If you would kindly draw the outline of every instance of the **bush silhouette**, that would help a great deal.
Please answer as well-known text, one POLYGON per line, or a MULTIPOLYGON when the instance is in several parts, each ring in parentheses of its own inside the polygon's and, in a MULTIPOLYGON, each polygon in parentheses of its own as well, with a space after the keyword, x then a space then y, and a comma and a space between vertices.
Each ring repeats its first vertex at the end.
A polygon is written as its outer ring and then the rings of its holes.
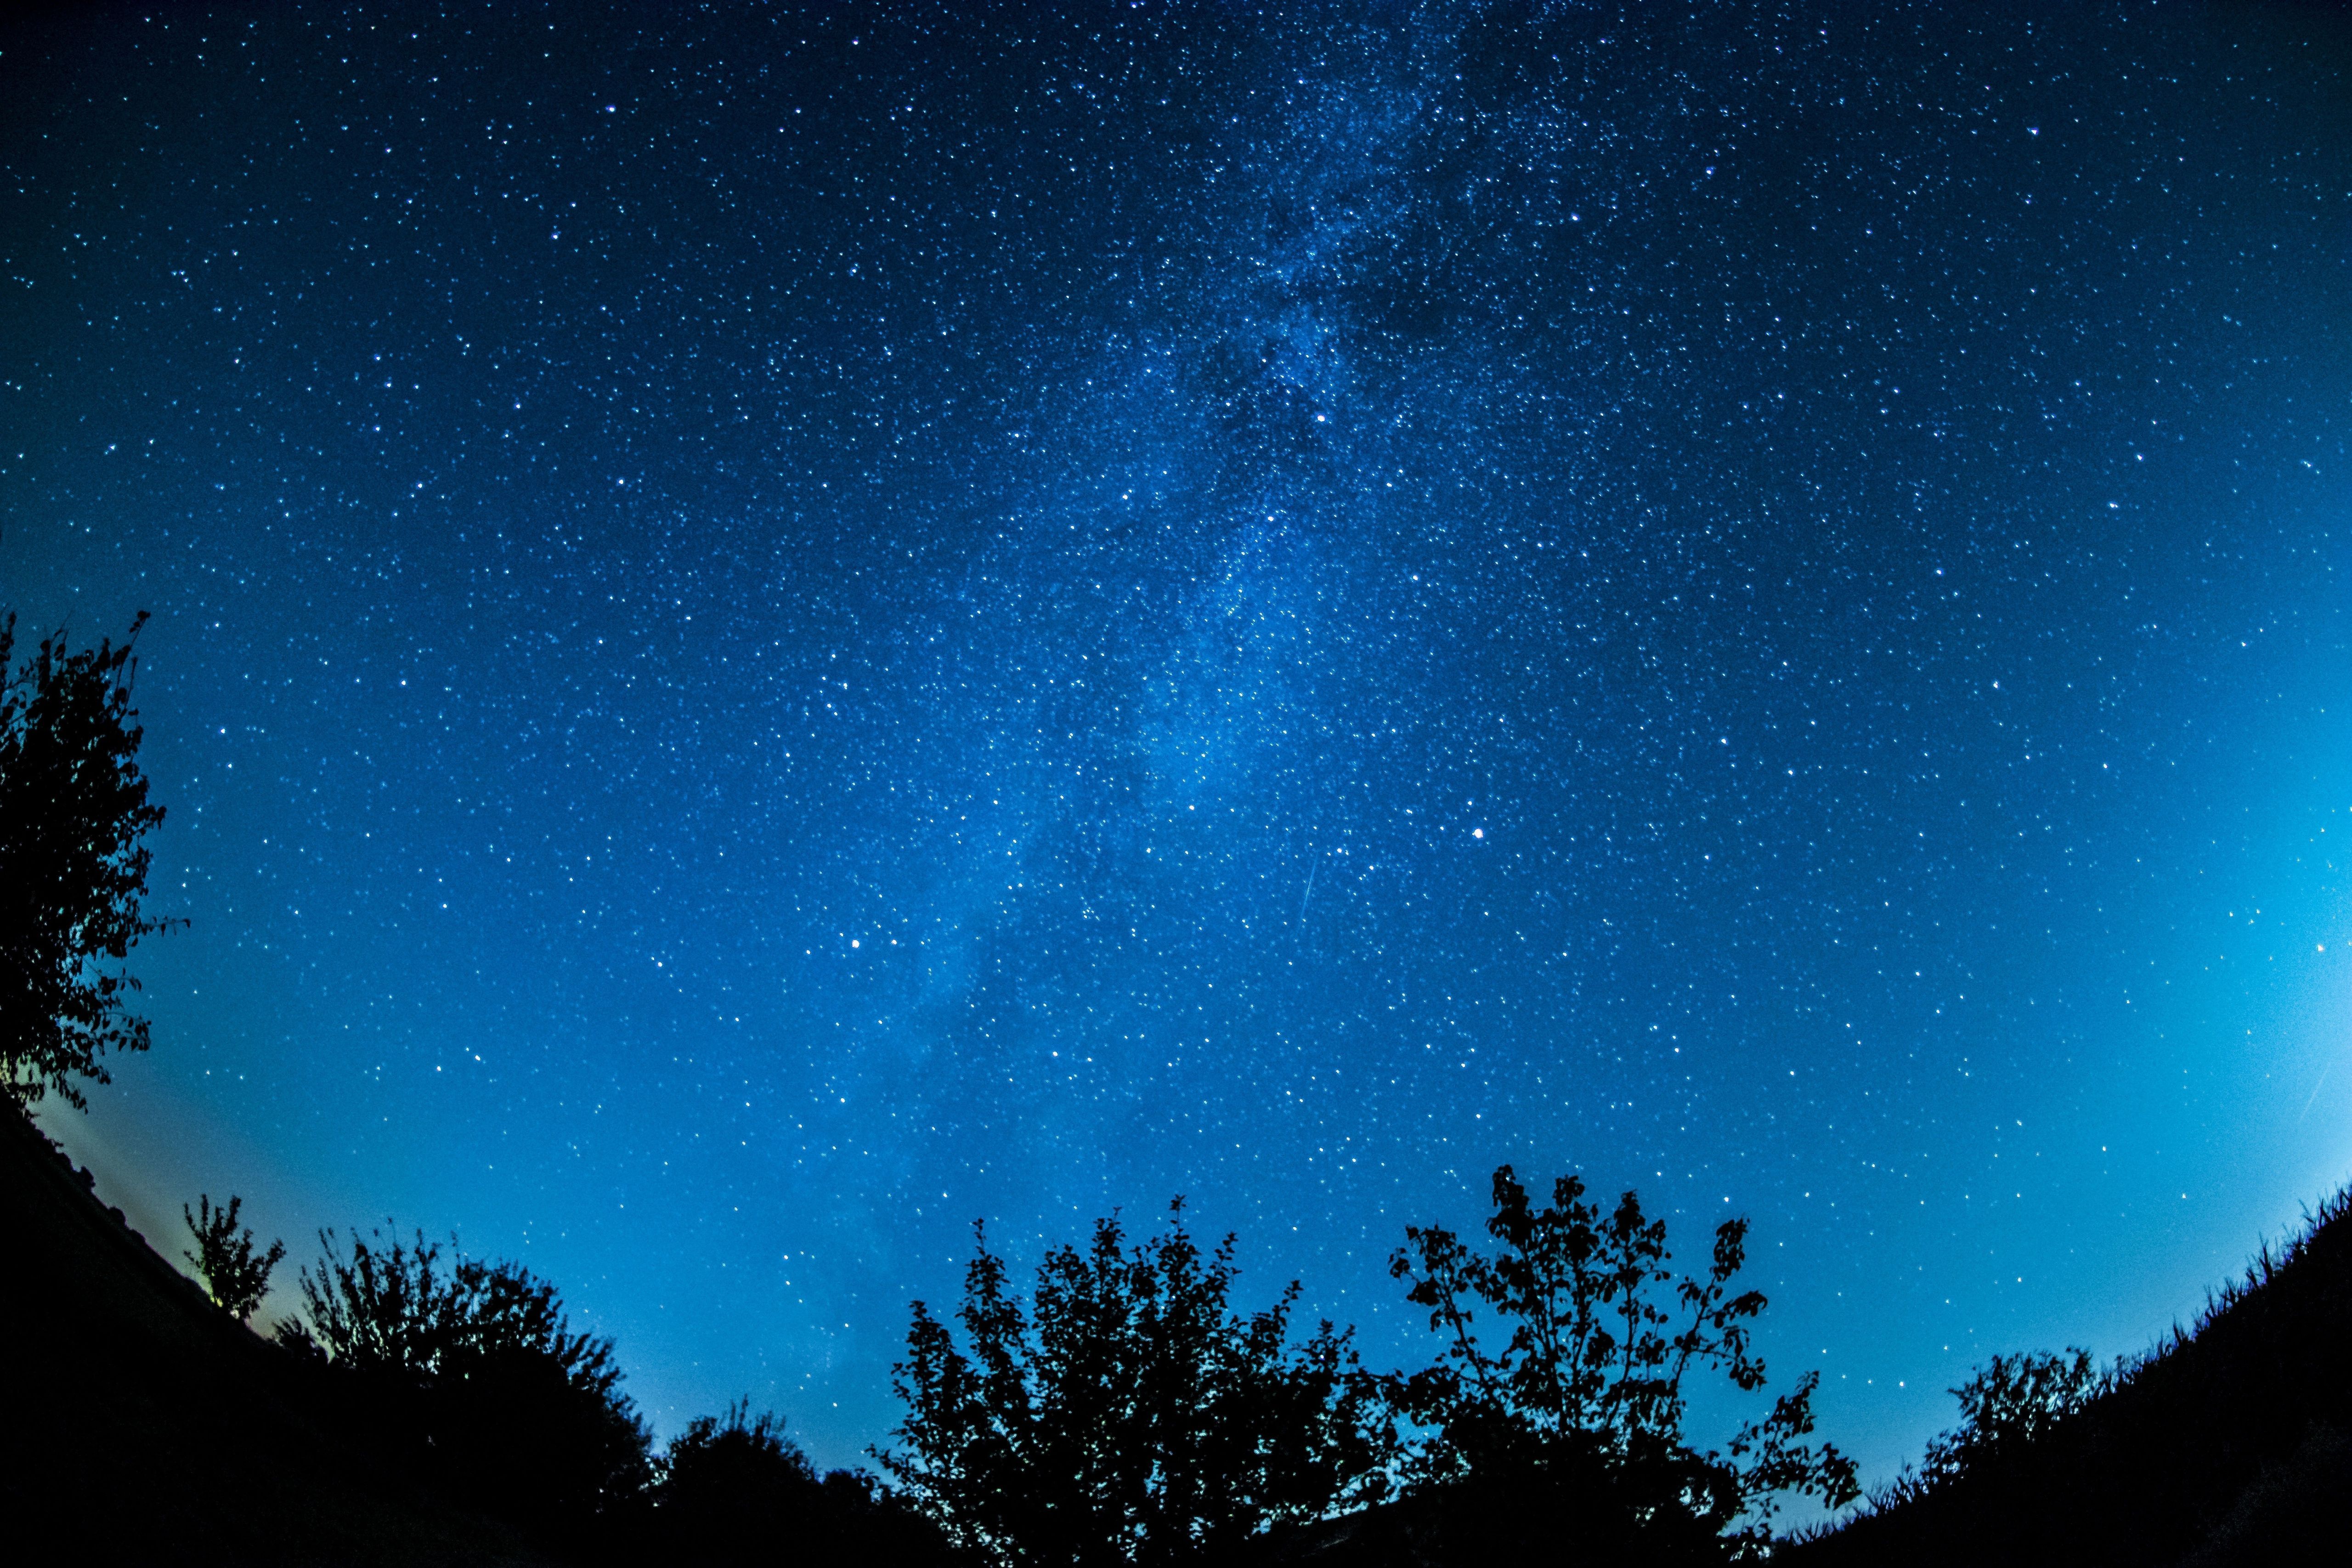
POLYGON ((1927 1453, 1931 1471, 1958 1474, 2039 1441, 2102 1392, 2106 1380, 2096 1371, 2089 1351, 2072 1346, 2064 1353, 2024 1352, 2010 1357, 1997 1354, 1953 1393, 1961 1406, 1962 1426, 1930 1442, 1927 1453))
POLYGON ((517 1264, 455 1257, 445 1266, 439 1244, 382 1231, 342 1246, 331 1231, 321 1233, 322 1257, 299 1277, 307 1321, 280 1323, 280 1340, 348 1374, 354 1398, 370 1405, 418 1466, 468 1503, 558 1535, 576 1535, 637 1501, 651 1476, 648 1433, 624 1394, 611 1341, 570 1330, 557 1289, 517 1264))
MULTIPOLYGON (((1828 1444, 1808 1444, 1816 1374, 1809 1373, 1762 1418, 1741 1428, 1721 1452, 1696 1450, 1685 1441, 1685 1379, 1695 1369, 1716 1368, 1746 1393, 1762 1388, 1766 1369, 1751 1350, 1749 1325, 1767 1305, 1759 1291, 1732 1292, 1745 1257, 1746 1221, 1735 1219, 1717 1226, 1706 1274, 1677 1279, 1668 1268, 1664 1221, 1647 1218, 1633 1191, 1604 1214, 1573 1173, 1554 1183, 1551 1205, 1537 1210, 1508 1164, 1493 1176, 1492 1256, 1477 1252, 1444 1226, 1411 1227, 1391 1267, 1445 1342, 1439 1364, 1388 1385, 1397 1412, 1432 1435, 1405 1467, 1416 1493, 1478 1500, 1434 1528, 1458 1536, 1473 1514, 1486 1552, 1578 1536, 1612 1541, 1657 1561, 1761 1552, 1778 1495, 1793 1490, 1840 1506, 1857 1496, 1852 1463, 1828 1444), (1509 1331, 1501 1346, 1480 1339, 1478 1313, 1509 1331)), ((1469 1542, 1454 1539, 1450 1552, 1470 1551, 1469 1542)))
POLYGON ((1230 1310, 1233 1238, 1204 1255, 1183 1226, 1179 1199, 1166 1231, 1129 1248, 1117 1216, 1097 1221, 1089 1247, 1056 1247, 1042 1261, 1027 1310, 1008 1290, 1006 1268, 980 1235, 959 1315, 971 1347, 968 1355, 919 1300, 913 1305, 908 1359, 894 1369, 894 1384, 907 1405, 902 1450, 878 1456, 886 1468, 957 1546, 990 1563, 1080 1565, 1170 1563, 1234 1549, 1279 1521, 1310 1519, 1380 1491, 1394 1442, 1370 1379, 1358 1371, 1345 1338, 1326 1323, 1300 1345, 1288 1337, 1295 1282, 1272 1307, 1245 1318, 1230 1310))
POLYGON ((719 1417, 699 1416, 668 1446, 654 1496, 663 1554, 713 1564, 748 1563, 788 1555, 790 1544, 809 1545, 811 1534, 824 1535, 822 1515, 826 1500, 820 1479, 803 1452, 783 1436, 783 1421, 769 1413, 750 1415, 747 1402, 740 1402, 719 1417))
POLYGON ((270 1275, 286 1252, 282 1241, 274 1241, 266 1251, 257 1251, 253 1232, 237 1225, 241 1199, 232 1194, 225 1208, 214 1209, 207 1194, 201 1194, 197 1210, 192 1211, 184 1205, 184 1220, 198 1244, 196 1253, 182 1253, 201 1273, 212 1300, 241 1322, 249 1320, 267 1294, 270 1275))
POLYGON ((772 1413, 751 1414, 748 1399, 730 1405, 722 1416, 698 1416, 668 1445, 653 1493, 652 1554, 660 1560, 725 1565, 862 1555, 897 1563, 938 1560, 945 1547, 934 1530, 861 1473, 839 1469, 821 1478, 802 1451, 784 1434, 784 1421, 772 1413))

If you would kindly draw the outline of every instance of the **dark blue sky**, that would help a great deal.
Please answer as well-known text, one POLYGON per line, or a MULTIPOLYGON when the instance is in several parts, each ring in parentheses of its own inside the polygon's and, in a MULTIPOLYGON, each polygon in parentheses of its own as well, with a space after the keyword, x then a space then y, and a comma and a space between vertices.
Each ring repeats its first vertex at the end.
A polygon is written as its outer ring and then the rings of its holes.
POLYGON ((2352 29, 2322 6, 2107 4, 2039 21, 1943 6, 1186 6, 1000 8, 64 7, 1 49, 0 601, 91 641, 151 608, 138 685, 163 827, 152 907, 193 923, 138 950, 156 1047, 58 1130, 158 1238, 197 1191, 238 1191, 267 1234, 395 1215, 556 1279, 665 1433, 747 1391, 832 1464, 886 1436, 908 1299, 951 1300, 976 1215, 1015 1256, 1183 1192, 1207 1227, 1237 1229, 1253 1299, 1293 1277, 1383 1365, 1428 1353, 1382 1263, 1409 1220, 1475 1224, 1496 1163, 1638 1186, 1681 1226, 1752 1215, 1775 1381, 1822 1367, 1824 1429, 1881 1474, 1953 1414, 1943 1390, 1996 1349, 2137 1350, 2351 1165, 2348 647, 2352 29))

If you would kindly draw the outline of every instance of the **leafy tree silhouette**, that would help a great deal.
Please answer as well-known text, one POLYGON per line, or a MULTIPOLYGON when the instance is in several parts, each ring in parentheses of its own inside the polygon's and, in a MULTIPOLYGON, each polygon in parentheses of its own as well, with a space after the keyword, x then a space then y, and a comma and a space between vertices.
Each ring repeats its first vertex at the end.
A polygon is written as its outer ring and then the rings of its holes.
POLYGON ((103 960, 122 961, 138 940, 165 925, 142 914, 151 856, 141 838, 164 818, 134 760, 142 731, 131 723, 132 644, 149 616, 141 613, 125 645, 68 654, 60 633, 42 640, 37 653, 10 675, 16 617, 0 624, 0 1095, 26 1106, 53 1092, 77 1108, 87 1108, 77 1078, 109 1083, 103 1054, 148 1049, 151 1026, 124 1007, 139 983, 125 971, 102 967, 103 960))
POLYGON ((969 1356, 919 1300, 913 1305, 908 1359, 894 1368, 894 1384, 908 1412, 898 1433, 907 1449, 877 1457, 956 1546, 993 1563, 1079 1565, 1171 1563, 1234 1548, 1277 1522, 1309 1519, 1381 1491, 1395 1440, 1370 1379, 1328 1321, 1300 1345, 1289 1340, 1295 1281, 1274 1306, 1246 1318, 1230 1310, 1233 1237, 1204 1255, 1184 1227, 1179 1198, 1167 1230, 1129 1249, 1117 1215, 1097 1221, 1090 1247, 1052 1248, 1039 1266, 1032 1305, 1024 1312, 980 1227, 960 1316, 972 1348, 969 1356))
POLYGON ((1816 1374, 1809 1373, 1762 1418, 1740 1428, 1721 1453, 1696 1451, 1685 1441, 1685 1380, 1695 1368, 1717 1368, 1742 1392, 1761 1389, 1766 1369, 1753 1352, 1749 1325, 1767 1305, 1760 1291, 1732 1292, 1745 1258, 1746 1221, 1735 1218, 1717 1226, 1706 1274, 1675 1279, 1663 1220, 1648 1218, 1631 1190, 1605 1214, 1573 1173, 1555 1181, 1550 1206, 1538 1210, 1508 1164, 1495 1172, 1487 1233, 1500 1247, 1482 1255, 1443 1226, 1411 1227, 1391 1267, 1446 1342, 1439 1364, 1387 1385, 1397 1412, 1430 1435, 1405 1468, 1417 1492, 1468 1487, 1489 1546, 1579 1530, 1612 1535, 1660 1561, 1761 1552, 1778 1495, 1794 1490, 1840 1507, 1858 1495, 1853 1464, 1829 1444, 1809 1445, 1816 1374), (1480 1341, 1475 1318, 1484 1310, 1510 1331, 1499 1349, 1480 1341))
POLYGON ((242 1322, 249 1320, 267 1294, 269 1277, 287 1251, 282 1241, 274 1241, 267 1250, 257 1251, 253 1231, 237 1225, 242 1198, 232 1194, 225 1208, 215 1209, 210 1204, 208 1194, 200 1194, 198 1209, 192 1211, 184 1204, 184 1219, 197 1244, 197 1252, 183 1254, 202 1274, 211 1299, 242 1322))
POLYGON ((638 1500, 651 1478, 650 1435, 619 1386, 622 1377, 611 1341, 571 1330, 556 1288, 512 1261, 491 1262, 456 1255, 445 1265, 440 1246, 417 1234, 406 1244, 388 1228, 351 1239, 347 1250, 331 1230, 320 1233, 323 1256, 299 1276, 306 1319, 278 1324, 280 1341, 350 1373, 362 1399, 373 1402, 417 1463, 474 1504, 560 1535, 578 1535, 638 1500))

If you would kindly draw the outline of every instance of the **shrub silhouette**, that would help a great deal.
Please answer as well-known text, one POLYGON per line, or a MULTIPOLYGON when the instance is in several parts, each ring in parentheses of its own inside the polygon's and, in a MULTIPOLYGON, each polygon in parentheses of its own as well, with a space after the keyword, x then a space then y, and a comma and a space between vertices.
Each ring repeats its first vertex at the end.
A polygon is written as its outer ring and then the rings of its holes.
POLYGON ((748 1399, 730 1405, 722 1416, 698 1416, 668 1445, 653 1493, 652 1555, 660 1560, 725 1565, 862 1555, 897 1564, 940 1560, 945 1547, 934 1529, 861 1472, 836 1470, 820 1478, 803 1453, 784 1434, 784 1420, 771 1413, 751 1414, 748 1399))
POLYGON ((253 1231, 237 1226, 241 1199, 232 1194, 225 1208, 214 1209, 207 1194, 200 1194, 198 1209, 191 1212, 184 1204, 184 1220, 198 1244, 196 1253, 182 1253, 201 1273, 212 1300, 241 1322, 249 1320, 267 1294, 270 1275, 286 1252, 283 1241, 274 1241, 266 1251, 257 1251, 253 1231))
POLYGON ((331 1231, 321 1232, 322 1257, 299 1277, 307 1321, 280 1323, 280 1340, 348 1374, 355 1398, 371 1405, 415 1463, 462 1500, 557 1535, 578 1534, 636 1500, 650 1479, 649 1434, 619 1388, 621 1377, 611 1341, 571 1331, 556 1289, 517 1264, 455 1257, 445 1266, 440 1245, 384 1231, 351 1238, 347 1250, 331 1231))
POLYGON ((1381 1489, 1394 1441, 1370 1379, 1358 1370, 1345 1336, 1325 1323, 1301 1345, 1288 1337, 1296 1282, 1270 1308, 1245 1318, 1230 1310, 1233 1238, 1204 1255, 1183 1226, 1180 1198, 1166 1231, 1129 1249, 1117 1216, 1097 1221, 1089 1247, 1056 1247, 1041 1262, 1028 1310, 1008 1290, 1006 1268, 979 1232, 960 1316, 971 1347, 969 1356, 919 1300, 913 1305, 908 1359, 894 1368, 894 1385, 908 1406, 900 1451, 878 1455, 885 1468, 958 1547, 991 1563, 1078 1565, 1168 1563, 1234 1549, 1278 1521, 1310 1519, 1381 1489))
MULTIPOLYGON (((1482 1554, 1580 1534, 1663 1561, 1761 1552, 1778 1495, 1794 1490, 1839 1507, 1857 1495, 1853 1465, 1830 1444, 1809 1445, 1816 1374, 1809 1373, 1762 1418, 1739 1429, 1722 1452, 1700 1452, 1685 1442, 1685 1379, 1696 1368, 1717 1368, 1742 1392, 1761 1389, 1766 1371, 1751 1349, 1749 1324, 1767 1305, 1759 1291, 1732 1292, 1745 1257, 1746 1221, 1734 1218, 1717 1227, 1707 1273, 1677 1280, 1668 1268, 1664 1221, 1648 1218, 1630 1190, 1609 1213, 1586 1199, 1583 1181, 1571 1173, 1554 1183, 1551 1205, 1537 1210, 1508 1164, 1495 1173, 1487 1232, 1499 1247, 1482 1255, 1443 1226, 1411 1227, 1391 1267, 1446 1342, 1438 1365, 1390 1382, 1389 1394, 1400 1415, 1431 1434, 1406 1466, 1415 1491, 1475 1496, 1482 1554), (1509 1331, 1499 1348, 1480 1340, 1478 1312, 1509 1331)), ((1460 1516, 1438 1533, 1461 1532, 1460 1516)), ((1471 1550, 1457 1538, 1449 1555, 1471 1550)))
POLYGON ((2032 1352, 1995 1356, 1952 1393, 1961 1406, 1962 1425, 1928 1441, 1924 1469, 1928 1481, 1957 1478, 2024 1451, 2052 1434, 2058 1424, 2079 1412, 2104 1389, 2106 1380, 2096 1371, 2089 1351, 2073 1346, 2063 1353, 2032 1352))
POLYGON ((125 1000, 139 985, 126 971, 101 967, 164 924, 142 914, 151 856, 140 840, 164 818, 135 762, 142 731, 131 722, 131 645, 148 616, 141 613, 125 645, 68 654, 61 633, 43 640, 35 655, 11 674, 15 616, 0 623, 0 1095, 26 1105, 52 1092, 79 1109, 87 1107, 77 1079, 109 1083, 104 1054, 148 1049, 150 1024, 126 1011, 125 1000))
POLYGON ((1991 1470, 2025 1455, 2109 1386, 2109 1379, 2096 1370, 2089 1351, 2072 1346, 2063 1353, 2028 1352, 2011 1355, 1996 1354, 1951 1393, 1961 1405, 1961 1425, 1928 1439, 1921 1466, 1906 1465, 1895 1478, 1869 1493, 1869 1510, 1881 1513, 1918 1500, 1965 1477, 1991 1470))
POLYGON ((2035 1443, 2084 1407, 2104 1389, 2105 1379, 2096 1371, 2089 1351, 2072 1346, 2064 1353, 2022 1352, 2011 1357, 1998 1354, 1953 1393, 1961 1406, 1962 1426, 1929 1442, 1927 1458, 1930 1471, 1957 1474, 2035 1443))
POLYGON ((823 1484, 803 1452, 783 1435, 783 1420, 766 1411, 751 1416, 747 1400, 730 1406, 723 1417, 699 1416, 670 1443, 654 1494, 661 1542, 667 1553, 694 1562, 733 1563, 781 1556, 784 1542, 806 1540, 824 1508, 823 1484))

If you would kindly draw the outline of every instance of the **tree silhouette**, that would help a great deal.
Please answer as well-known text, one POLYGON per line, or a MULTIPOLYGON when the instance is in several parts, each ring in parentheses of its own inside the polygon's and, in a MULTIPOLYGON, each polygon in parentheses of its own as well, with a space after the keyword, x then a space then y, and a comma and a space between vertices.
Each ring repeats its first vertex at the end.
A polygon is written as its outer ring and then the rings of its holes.
POLYGON ((650 1435, 618 1386, 622 1376, 610 1340, 571 1330, 557 1289, 518 1264, 455 1257, 445 1266, 440 1245, 417 1235, 407 1244, 388 1228, 341 1245, 331 1231, 321 1232, 322 1257, 299 1277, 306 1319, 279 1324, 280 1340, 346 1371, 409 1440, 411 1453, 449 1488, 480 1506, 560 1534, 576 1534, 640 1496, 650 1479, 650 1435))
POLYGON ((967 1356, 949 1328, 915 1302, 907 1360, 894 1368, 894 1385, 908 1406, 903 1451, 877 1457, 956 1545, 992 1563, 1069 1565, 1164 1563, 1234 1547, 1277 1522, 1312 1518, 1381 1491, 1394 1440, 1370 1379, 1328 1322, 1297 1346, 1288 1337, 1297 1283, 1272 1307, 1246 1318, 1230 1311, 1233 1238, 1204 1256, 1183 1226, 1180 1198, 1166 1231, 1128 1250, 1117 1216, 1097 1221, 1090 1247, 1053 1248, 1039 1266, 1033 1304, 1026 1312, 1007 1289, 1007 1269, 980 1232, 960 1315, 972 1349, 967 1356))
POLYGON ((257 1251, 253 1231, 237 1226, 242 1199, 233 1194, 225 1208, 215 1209, 210 1204, 208 1194, 200 1194, 198 1209, 191 1212, 184 1204, 184 1220, 197 1243, 197 1252, 183 1254, 202 1273, 210 1298, 240 1321, 248 1321, 266 1296, 270 1275, 286 1252, 283 1241, 274 1241, 266 1251, 257 1251))
POLYGON ((1762 1388, 1766 1370, 1752 1350, 1749 1325, 1767 1305, 1759 1291, 1733 1292, 1732 1281, 1745 1262, 1746 1221, 1734 1218, 1717 1227, 1706 1276, 1675 1279, 1663 1220, 1649 1219, 1630 1190, 1609 1213, 1586 1199, 1583 1181, 1571 1173, 1554 1183, 1551 1205, 1537 1210, 1508 1164, 1496 1171, 1487 1233, 1500 1247, 1491 1257, 1474 1250, 1444 1226, 1411 1227, 1391 1267, 1446 1342, 1440 1364, 1388 1385, 1400 1415, 1432 1434, 1407 1468, 1418 1489, 1506 1479, 1509 1488, 1489 1500, 1541 1515, 1544 1490, 1567 1486, 1581 1509, 1614 1509, 1621 1532, 1679 1542, 1694 1553, 1723 1540, 1738 1549, 1761 1548, 1777 1494, 1796 1490, 1839 1507, 1857 1495, 1852 1464, 1831 1445, 1808 1446, 1816 1374, 1809 1373, 1760 1420, 1740 1428, 1722 1452, 1698 1452, 1685 1442, 1685 1380, 1695 1368, 1716 1367, 1745 1393, 1762 1388), (1475 1317, 1483 1310, 1509 1331, 1498 1349, 1480 1340, 1475 1317))
POLYGON ((125 994, 140 988, 128 972, 102 967, 163 924, 142 915, 151 855, 141 838, 164 818, 135 762, 142 731, 131 722, 132 644, 149 616, 141 613, 125 645, 68 654, 61 633, 44 639, 34 656, 10 674, 16 617, 0 624, 0 1094, 26 1105, 53 1092, 78 1108, 87 1108, 76 1078, 109 1082, 103 1054, 147 1049, 150 1024, 125 1010, 125 994))

